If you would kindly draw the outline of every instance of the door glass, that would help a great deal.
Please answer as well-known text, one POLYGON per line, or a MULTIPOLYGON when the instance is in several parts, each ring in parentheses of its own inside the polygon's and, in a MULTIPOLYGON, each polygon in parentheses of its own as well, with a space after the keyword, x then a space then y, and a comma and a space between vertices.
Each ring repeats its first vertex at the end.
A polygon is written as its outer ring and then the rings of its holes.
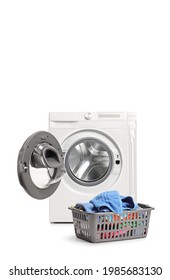
MULTIPOLYGON (((55 149, 50 145, 47 143, 41 143, 36 146, 33 151, 29 165, 30 165, 30 173, 33 183, 40 188, 46 188, 52 183, 53 183, 57 182, 56 173, 56 168, 60 165, 60 161, 55 149)), ((60 177, 59 180, 61 179, 60 177)))
POLYGON ((92 186, 97 184, 101 182, 106 179, 109 174, 111 170, 113 160, 112 159, 112 154, 110 150, 105 143, 93 138, 83 139, 75 143, 69 150, 66 156, 66 167, 67 171, 71 178, 81 184, 91 185, 92 186))

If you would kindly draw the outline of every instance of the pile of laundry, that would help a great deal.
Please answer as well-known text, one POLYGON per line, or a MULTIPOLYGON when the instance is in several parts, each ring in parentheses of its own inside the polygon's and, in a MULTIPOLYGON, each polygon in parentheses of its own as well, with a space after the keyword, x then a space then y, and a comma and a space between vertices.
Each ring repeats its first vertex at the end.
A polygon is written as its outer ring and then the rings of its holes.
POLYGON ((108 212, 113 212, 119 214, 120 214, 124 211, 129 210, 134 210, 138 208, 138 205, 136 204, 131 196, 124 196, 120 195, 118 191, 109 191, 101 193, 92 199, 88 202, 82 203, 77 203, 75 206, 77 209, 85 211, 89 213, 108 212))

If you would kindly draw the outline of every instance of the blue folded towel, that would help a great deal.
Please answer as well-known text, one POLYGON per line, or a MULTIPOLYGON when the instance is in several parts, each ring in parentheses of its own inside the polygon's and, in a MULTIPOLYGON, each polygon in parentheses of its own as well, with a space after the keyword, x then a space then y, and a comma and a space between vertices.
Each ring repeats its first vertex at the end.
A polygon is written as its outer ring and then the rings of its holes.
POLYGON ((83 203, 78 203, 76 204, 76 208, 84 210, 84 211, 93 213, 100 212, 114 212, 118 214, 122 213, 125 210, 134 210, 138 208, 138 205, 136 204, 131 196, 121 196, 118 191, 106 191, 108 192, 104 192, 98 195, 89 202, 83 203))

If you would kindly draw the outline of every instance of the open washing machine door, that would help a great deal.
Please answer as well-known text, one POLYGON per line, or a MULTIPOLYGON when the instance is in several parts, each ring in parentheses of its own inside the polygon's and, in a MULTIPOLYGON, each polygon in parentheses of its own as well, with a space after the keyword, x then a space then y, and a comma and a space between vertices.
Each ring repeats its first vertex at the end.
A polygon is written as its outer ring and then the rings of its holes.
POLYGON ((39 199, 44 199, 50 197, 56 190, 60 183, 62 177, 64 173, 64 156, 61 149, 61 146, 53 135, 45 131, 41 131, 33 134, 25 141, 19 153, 18 160, 18 176, 20 183, 28 194, 34 198, 39 199))

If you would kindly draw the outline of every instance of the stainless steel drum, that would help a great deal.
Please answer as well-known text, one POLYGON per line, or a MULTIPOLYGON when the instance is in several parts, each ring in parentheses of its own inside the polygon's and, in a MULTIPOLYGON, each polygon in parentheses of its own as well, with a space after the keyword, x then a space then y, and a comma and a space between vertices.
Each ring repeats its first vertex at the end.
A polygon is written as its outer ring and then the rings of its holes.
POLYGON ((65 161, 66 169, 71 178, 76 181, 80 184, 88 186, 92 186, 101 183, 109 174, 111 170, 113 163, 113 156, 111 151, 106 144, 101 141, 97 139, 91 138, 83 139, 73 144, 67 153, 65 161))

